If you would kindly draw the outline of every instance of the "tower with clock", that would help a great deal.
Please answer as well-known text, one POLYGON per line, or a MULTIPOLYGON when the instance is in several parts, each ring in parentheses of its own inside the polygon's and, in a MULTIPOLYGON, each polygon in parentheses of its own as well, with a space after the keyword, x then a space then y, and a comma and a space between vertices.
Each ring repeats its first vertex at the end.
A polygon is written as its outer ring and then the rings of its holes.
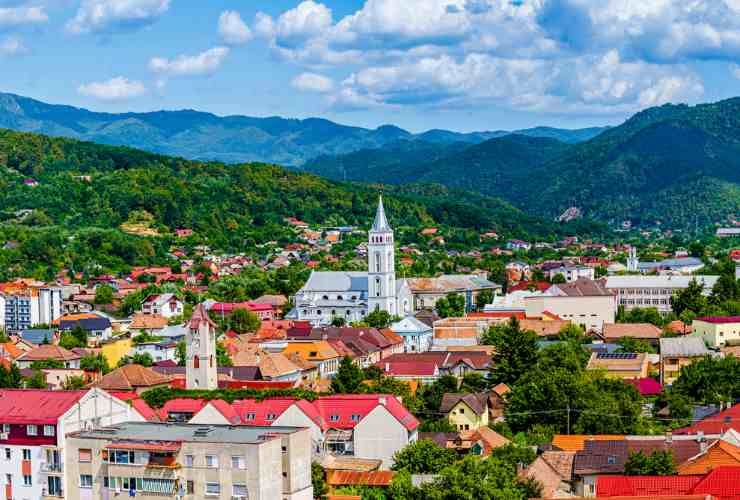
POLYGON ((216 325, 209 317, 206 309, 203 304, 199 304, 195 309, 189 322, 186 337, 186 389, 218 389, 217 372, 216 345, 216 325))

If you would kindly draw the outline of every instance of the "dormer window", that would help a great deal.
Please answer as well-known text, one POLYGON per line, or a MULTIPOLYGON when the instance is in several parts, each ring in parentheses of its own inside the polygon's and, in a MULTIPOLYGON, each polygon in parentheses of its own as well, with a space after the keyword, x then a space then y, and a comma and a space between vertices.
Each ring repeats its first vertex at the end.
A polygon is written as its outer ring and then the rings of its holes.
POLYGON ((249 413, 245 415, 245 419, 248 420, 254 420, 255 418, 255 413, 249 413))
POLYGON ((355 414, 351 415, 351 420, 355 422, 359 421, 360 419, 360 415, 358 414, 355 414))
POLYGON ((273 413, 268 413, 266 417, 266 420, 275 420, 277 416, 273 413))
POLYGON ((335 422, 339 421, 340 418, 338 414, 337 416, 336 414, 334 415, 330 415, 330 420, 331 422, 335 422))

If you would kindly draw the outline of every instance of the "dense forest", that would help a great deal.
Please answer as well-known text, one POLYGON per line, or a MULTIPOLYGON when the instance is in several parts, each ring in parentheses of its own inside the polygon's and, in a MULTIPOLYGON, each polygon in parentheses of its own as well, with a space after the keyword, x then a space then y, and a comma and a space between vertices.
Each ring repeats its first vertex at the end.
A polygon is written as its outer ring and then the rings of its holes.
POLYGON ((499 197, 526 211, 552 218, 575 205, 587 216, 616 225, 626 220, 643 227, 659 225, 672 228, 704 227, 736 216, 740 206, 740 97, 719 102, 694 106, 670 105, 646 109, 620 125, 607 130, 589 140, 575 144, 513 135, 489 140, 476 145, 450 145, 446 152, 438 145, 430 150, 394 145, 406 161, 401 166, 394 162, 395 154, 383 154, 383 150, 365 150, 339 156, 318 158, 308 163, 307 169, 329 177, 395 183, 427 181, 479 192, 485 195, 499 197))

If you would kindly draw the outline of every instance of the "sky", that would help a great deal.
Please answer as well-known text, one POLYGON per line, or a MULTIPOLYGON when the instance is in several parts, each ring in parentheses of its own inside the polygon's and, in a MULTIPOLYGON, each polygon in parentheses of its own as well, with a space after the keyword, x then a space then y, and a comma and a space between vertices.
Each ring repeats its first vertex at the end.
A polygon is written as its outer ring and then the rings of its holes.
POLYGON ((740 0, 154 0, 0 0, 0 90, 51 102, 109 112, 194 109, 225 115, 323 117, 342 123, 370 127, 391 123, 413 131, 441 128, 461 131, 511 129, 543 125, 571 128, 618 123, 641 109, 670 102, 699 103, 740 95, 740 0))

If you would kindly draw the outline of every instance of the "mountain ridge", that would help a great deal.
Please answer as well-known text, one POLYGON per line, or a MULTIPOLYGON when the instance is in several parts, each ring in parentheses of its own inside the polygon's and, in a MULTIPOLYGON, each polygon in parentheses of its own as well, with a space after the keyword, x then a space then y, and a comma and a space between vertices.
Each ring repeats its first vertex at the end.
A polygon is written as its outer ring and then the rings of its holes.
MULTIPOLYGON (((50 104, 31 98, 9 93, 0 93, 0 127, 21 131, 85 140, 103 144, 129 146, 152 152, 196 160, 214 160, 228 163, 263 162, 299 166, 308 160, 323 155, 347 154, 361 149, 382 147, 391 142, 403 139, 440 143, 465 142, 472 144, 511 133, 507 131, 484 131, 465 133, 435 129, 415 134, 391 124, 382 125, 374 129, 339 124, 324 118, 312 117, 301 119, 276 116, 254 117, 239 115, 222 116, 192 109, 118 113, 98 112, 67 105, 50 104)), ((572 130, 537 127, 518 132, 528 134, 554 134, 567 141, 576 141, 602 132, 606 128, 593 128, 572 130)))

